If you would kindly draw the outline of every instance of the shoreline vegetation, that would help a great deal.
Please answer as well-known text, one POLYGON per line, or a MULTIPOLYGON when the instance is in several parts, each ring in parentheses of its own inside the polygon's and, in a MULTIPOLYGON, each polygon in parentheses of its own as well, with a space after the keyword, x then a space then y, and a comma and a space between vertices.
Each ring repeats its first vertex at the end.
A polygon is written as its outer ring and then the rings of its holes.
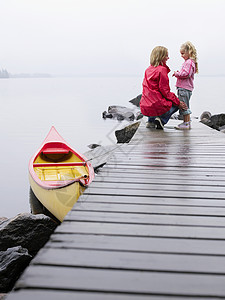
MULTIPOLYGON (((0 68, 0 79, 11 78, 45 78, 64 77, 141 77, 142 79, 142 74, 118 74, 112 73, 114 74, 106 73, 100 73, 78 74, 59 74, 39 73, 23 73, 13 74, 9 72, 8 71, 8 70, 4 68, 0 68)), ((209 74, 211 75, 206 74, 197 75, 200 77, 225 77, 225 74, 209 74)))

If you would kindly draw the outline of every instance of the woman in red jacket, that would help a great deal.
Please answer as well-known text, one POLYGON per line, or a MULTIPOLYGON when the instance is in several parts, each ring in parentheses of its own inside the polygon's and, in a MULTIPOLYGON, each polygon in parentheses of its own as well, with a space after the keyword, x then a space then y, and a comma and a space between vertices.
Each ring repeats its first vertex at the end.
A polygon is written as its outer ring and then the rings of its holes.
POLYGON ((179 109, 188 109, 185 103, 180 101, 176 95, 170 91, 168 74, 170 71, 169 67, 166 65, 166 61, 169 59, 168 54, 168 49, 161 46, 157 46, 152 50, 150 58, 150 66, 146 69, 144 78, 143 83, 143 90, 141 99, 140 104, 141 111, 143 115, 148 116, 148 121, 146 127, 151 128, 163 129, 165 124, 168 122, 172 114, 176 112, 179 109))

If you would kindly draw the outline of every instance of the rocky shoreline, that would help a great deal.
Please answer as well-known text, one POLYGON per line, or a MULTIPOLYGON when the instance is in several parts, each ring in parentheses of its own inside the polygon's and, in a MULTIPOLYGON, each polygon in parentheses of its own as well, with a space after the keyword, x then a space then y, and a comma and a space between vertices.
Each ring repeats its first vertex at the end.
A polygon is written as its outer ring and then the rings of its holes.
POLYGON ((45 244, 57 226, 57 224, 49 217, 42 214, 38 215, 34 215, 29 213, 22 213, 11 219, 3 218, 0 219, 0 259, 1 263, 0 268, 0 293, 6 293, 10 291, 21 274, 36 254, 45 244))

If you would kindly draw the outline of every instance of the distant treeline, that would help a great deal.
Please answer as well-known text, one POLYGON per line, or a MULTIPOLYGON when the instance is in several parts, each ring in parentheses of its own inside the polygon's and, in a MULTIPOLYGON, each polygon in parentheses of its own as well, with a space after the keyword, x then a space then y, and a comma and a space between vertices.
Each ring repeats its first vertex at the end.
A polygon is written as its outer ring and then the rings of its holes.
POLYGON ((0 78, 47 78, 52 76, 50 74, 42 73, 37 73, 31 74, 27 73, 13 74, 9 73, 7 70, 2 68, 1 70, 0 68, 0 78))

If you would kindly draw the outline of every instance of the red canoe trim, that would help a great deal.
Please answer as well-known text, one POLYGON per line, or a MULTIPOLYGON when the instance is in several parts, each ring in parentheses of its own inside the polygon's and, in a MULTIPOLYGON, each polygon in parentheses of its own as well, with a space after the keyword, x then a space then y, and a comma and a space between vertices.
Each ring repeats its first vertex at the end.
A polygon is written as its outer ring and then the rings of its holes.
POLYGON ((68 163, 34 163, 33 166, 36 167, 45 167, 60 166, 86 166, 86 162, 72 162, 68 163))

